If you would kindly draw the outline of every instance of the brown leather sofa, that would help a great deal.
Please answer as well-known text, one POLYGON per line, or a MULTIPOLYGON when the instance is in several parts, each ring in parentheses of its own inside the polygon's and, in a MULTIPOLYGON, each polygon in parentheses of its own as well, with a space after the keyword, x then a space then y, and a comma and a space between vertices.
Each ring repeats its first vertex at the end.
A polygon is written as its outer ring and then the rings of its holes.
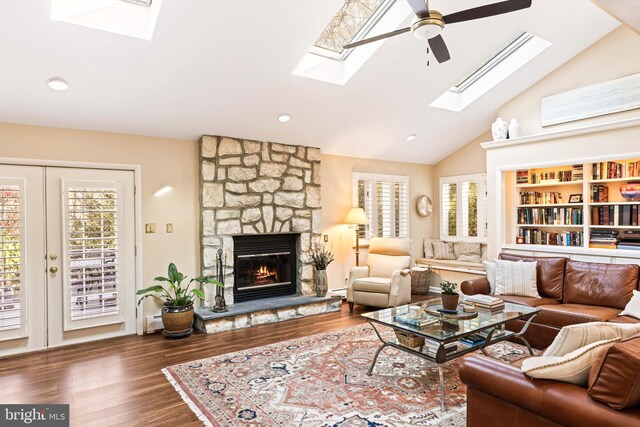
MULTIPOLYGON (((621 410, 616 410, 591 398, 587 389, 570 383, 549 380, 531 379, 522 372, 519 363, 509 364, 497 359, 480 355, 473 355, 462 358, 459 372, 462 380, 467 385, 467 427, 548 427, 552 426, 581 427, 628 427, 640 425, 640 407, 636 406, 621 410)), ((612 383, 612 394, 619 393, 612 383)))
MULTIPOLYGON (((634 289, 638 289, 640 272, 640 266, 633 264, 607 264, 576 261, 561 257, 529 257, 503 253, 498 257, 503 260, 537 262, 537 286, 541 298, 499 295, 506 301, 538 307, 542 310, 534 319, 524 336, 533 347, 542 348, 549 346, 562 327, 573 324, 598 321, 636 323, 640 320, 627 316, 618 316, 632 297, 634 289)), ((461 282, 460 289, 466 295, 490 293, 490 287, 486 276, 461 282)), ((524 321, 512 321, 505 326, 510 330, 518 331, 524 326, 524 321)))

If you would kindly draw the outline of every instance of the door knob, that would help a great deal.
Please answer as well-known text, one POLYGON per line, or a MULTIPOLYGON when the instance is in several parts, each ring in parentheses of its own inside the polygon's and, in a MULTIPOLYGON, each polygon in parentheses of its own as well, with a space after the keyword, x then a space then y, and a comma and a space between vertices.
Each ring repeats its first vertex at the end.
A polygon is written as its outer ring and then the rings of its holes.
POLYGON ((56 260, 57 258, 57 254, 53 253, 51 253, 49 257, 50 257, 51 260, 56 260))
POLYGON ((49 271, 52 273, 56 273, 58 271, 58 267, 54 266, 50 267, 49 271))

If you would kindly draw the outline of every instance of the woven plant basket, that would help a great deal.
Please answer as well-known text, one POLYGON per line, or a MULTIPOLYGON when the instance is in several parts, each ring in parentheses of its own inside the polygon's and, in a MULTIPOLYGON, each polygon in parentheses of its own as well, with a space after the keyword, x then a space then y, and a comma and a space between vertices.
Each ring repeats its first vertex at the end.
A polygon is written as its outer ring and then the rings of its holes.
POLYGON ((423 346, 425 342, 424 338, 415 335, 405 331, 395 330, 396 337, 399 343, 404 346, 413 348, 423 346))

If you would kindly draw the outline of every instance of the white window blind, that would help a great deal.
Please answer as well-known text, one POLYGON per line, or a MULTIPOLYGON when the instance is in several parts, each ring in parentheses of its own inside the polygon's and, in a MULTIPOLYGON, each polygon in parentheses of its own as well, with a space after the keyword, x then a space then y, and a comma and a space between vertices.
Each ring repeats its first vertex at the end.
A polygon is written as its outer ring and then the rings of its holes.
POLYGON ((21 188, 16 185, 0 185, 0 331, 20 329, 22 325, 21 300, 21 271, 23 250, 22 246, 23 236, 21 222, 21 188))
POLYGON ((67 218, 68 222, 68 236, 67 240, 69 259, 70 283, 69 295, 71 299, 71 321, 111 315, 119 313, 118 265, 118 225, 117 199, 118 193, 116 189, 76 188, 69 187, 68 192, 67 218))
POLYGON ((473 241, 485 241, 487 236, 486 231, 486 174, 477 174, 473 175, 457 176, 440 178, 440 233, 442 239, 473 241))
POLYGON ((353 205, 363 208, 369 220, 369 226, 360 226, 360 237, 367 239, 373 237, 407 237, 409 233, 409 218, 408 177, 388 175, 353 173, 353 205))

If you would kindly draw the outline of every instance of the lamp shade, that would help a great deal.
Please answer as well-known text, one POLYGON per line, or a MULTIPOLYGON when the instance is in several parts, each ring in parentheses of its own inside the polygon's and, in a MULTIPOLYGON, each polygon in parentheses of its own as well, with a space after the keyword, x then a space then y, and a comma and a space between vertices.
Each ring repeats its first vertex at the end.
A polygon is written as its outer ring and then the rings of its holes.
POLYGON ((352 224, 365 225, 370 223, 364 209, 355 207, 350 210, 345 220, 345 224, 352 224))

